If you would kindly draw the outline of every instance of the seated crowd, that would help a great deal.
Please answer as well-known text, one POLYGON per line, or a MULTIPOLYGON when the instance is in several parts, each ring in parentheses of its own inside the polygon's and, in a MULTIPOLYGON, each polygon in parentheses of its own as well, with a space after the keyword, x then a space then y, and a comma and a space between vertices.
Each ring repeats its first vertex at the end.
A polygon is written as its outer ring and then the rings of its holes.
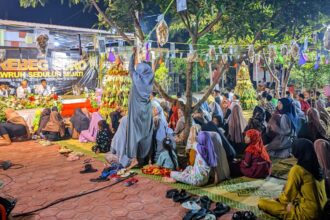
MULTIPOLYGON (((231 177, 242 176, 253 178, 266 178, 271 175, 272 159, 295 157, 298 162, 290 170, 286 184, 282 193, 277 199, 260 199, 259 208, 275 216, 285 219, 296 219, 298 215, 304 217, 300 219, 313 219, 318 218, 330 194, 330 146, 329 142, 330 116, 326 110, 324 101, 318 95, 315 101, 300 93, 295 100, 289 92, 286 97, 277 100, 271 94, 264 92, 260 97, 260 104, 254 108, 252 117, 247 121, 244 117, 238 95, 225 93, 221 96, 218 90, 213 95, 196 110, 189 118, 184 118, 183 99, 179 99, 171 105, 167 102, 156 98, 156 94, 152 94, 153 116, 153 137, 149 155, 145 158, 138 158, 140 165, 153 164, 172 170, 168 179, 196 186, 201 186, 211 183, 218 183, 231 177), (192 126, 189 131, 185 131, 185 123, 192 121, 192 126), (184 145, 185 153, 178 154, 178 145, 184 145), (181 162, 180 158, 187 158, 185 163, 181 162)), ((55 108, 37 113, 36 121, 33 128, 34 134, 51 141, 55 141, 68 137, 77 139, 81 142, 94 142, 93 151, 97 153, 105 153, 106 160, 110 163, 118 163, 125 167, 130 167, 131 159, 126 155, 125 148, 127 139, 126 132, 128 117, 123 110, 119 108, 110 114, 110 125, 97 111, 91 114, 85 109, 76 109, 72 117, 68 120, 64 120, 55 108)), ((6 110, 7 122, 0 125, 0 145, 8 145, 14 140, 27 140, 30 136, 30 132, 23 118, 11 109, 6 110)), ((197 100, 193 99, 195 105, 197 100)))

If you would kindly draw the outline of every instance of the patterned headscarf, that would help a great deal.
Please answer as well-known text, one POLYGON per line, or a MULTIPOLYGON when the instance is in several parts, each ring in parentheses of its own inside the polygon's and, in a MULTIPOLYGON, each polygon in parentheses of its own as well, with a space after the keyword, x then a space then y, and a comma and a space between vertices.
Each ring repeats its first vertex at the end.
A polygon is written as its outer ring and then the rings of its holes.
POLYGON ((270 158, 266 149, 264 145, 261 137, 261 133, 257 130, 253 129, 251 129, 246 132, 246 137, 247 135, 250 139, 250 142, 247 148, 246 148, 245 152, 251 153, 253 155, 257 157, 259 156, 265 160, 271 162, 270 158))

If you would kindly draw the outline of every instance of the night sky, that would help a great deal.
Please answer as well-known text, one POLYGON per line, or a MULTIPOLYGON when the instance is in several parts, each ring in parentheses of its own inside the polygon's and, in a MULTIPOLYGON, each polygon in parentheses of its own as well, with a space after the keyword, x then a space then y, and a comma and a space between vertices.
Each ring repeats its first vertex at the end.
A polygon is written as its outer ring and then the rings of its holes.
POLYGON ((36 8, 21 8, 19 5, 19 0, 0 0, 0 19, 5 19, 19 21, 31 22, 51 24, 70 26, 90 28, 97 22, 96 12, 94 9, 89 12, 87 11, 83 12, 83 5, 73 6, 70 8, 68 5, 67 0, 65 0, 63 5, 60 4, 60 0, 49 0, 45 7, 40 6, 36 8))

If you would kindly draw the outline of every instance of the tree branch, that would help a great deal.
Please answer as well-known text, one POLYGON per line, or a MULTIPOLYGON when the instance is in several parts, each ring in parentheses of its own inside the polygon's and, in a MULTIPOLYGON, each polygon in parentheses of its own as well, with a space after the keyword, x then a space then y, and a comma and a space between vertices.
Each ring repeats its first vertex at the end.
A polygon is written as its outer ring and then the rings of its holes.
POLYGON ((208 89, 207 91, 202 98, 202 99, 199 100, 197 104, 193 106, 193 112, 197 110, 207 99, 211 94, 212 93, 214 88, 220 81, 221 77, 227 69, 225 65, 223 65, 220 72, 219 69, 220 69, 218 65, 218 68, 219 74, 212 84, 208 89))
POLYGON ((132 11, 131 13, 133 18, 134 24, 136 31, 136 33, 138 37, 141 42, 144 42, 145 37, 144 36, 144 32, 143 34, 142 28, 138 19, 136 15, 135 11, 132 11))
POLYGON ((186 28, 190 35, 190 36, 194 36, 194 34, 191 28, 189 23, 187 23, 187 22, 184 18, 184 16, 180 13, 179 12, 179 16, 186 28))
MULTIPOLYGON (((154 81, 154 85, 156 89, 157 89, 159 93, 165 100, 170 102, 173 103, 178 100, 176 99, 175 99, 168 95, 158 82, 155 79, 154 81)), ((160 58, 157 58, 152 64, 152 69, 155 74, 157 66, 157 65, 159 62, 160 58)))
POLYGON ((98 5, 95 0, 91 0, 91 2, 94 7, 103 18, 111 27, 116 28, 116 29, 121 37, 130 45, 134 45, 134 41, 131 40, 117 24, 115 21, 113 21, 109 20, 105 14, 98 5))
POLYGON ((279 16, 280 13, 278 13, 282 11, 283 10, 279 10, 277 11, 262 25, 258 31, 254 36, 254 39, 252 43, 250 44, 255 44, 256 41, 259 40, 259 39, 264 28, 278 16, 279 16))
POLYGON ((270 74, 276 82, 275 83, 276 86, 275 91, 278 98, 279 96, 279 87, 278 89, 280 82, 280 81, 274 72, 271 68, 267 61, 267 59, 265 55, 264 51, 262 51, 263 55, 263 58, 267 68, 268 69, 270 74))
POLYGON ((214 26, 215 25, 219 22, 222 16, 222 13, 220 12, 218 12, 216 18, 214 20, 204 27, 204 29, 198 33, 197 32, 197 37, 199 38, 201 37, 211 30, 214 26))

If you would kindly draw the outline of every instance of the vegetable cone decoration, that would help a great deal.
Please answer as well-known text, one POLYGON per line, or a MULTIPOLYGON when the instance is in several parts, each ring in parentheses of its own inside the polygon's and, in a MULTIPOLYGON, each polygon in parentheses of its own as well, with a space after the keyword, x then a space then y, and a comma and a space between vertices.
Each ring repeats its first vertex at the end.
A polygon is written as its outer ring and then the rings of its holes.
POLYGON ((256 101, 257 94, 254 88, 253 87, 250 77, 248 66, 246 65, 244 61, 243 61, 237 74, 236 81, 235 94, 239 95, 242 108, 245 110, 252 110, 257 104, 257 99, 256 101))

